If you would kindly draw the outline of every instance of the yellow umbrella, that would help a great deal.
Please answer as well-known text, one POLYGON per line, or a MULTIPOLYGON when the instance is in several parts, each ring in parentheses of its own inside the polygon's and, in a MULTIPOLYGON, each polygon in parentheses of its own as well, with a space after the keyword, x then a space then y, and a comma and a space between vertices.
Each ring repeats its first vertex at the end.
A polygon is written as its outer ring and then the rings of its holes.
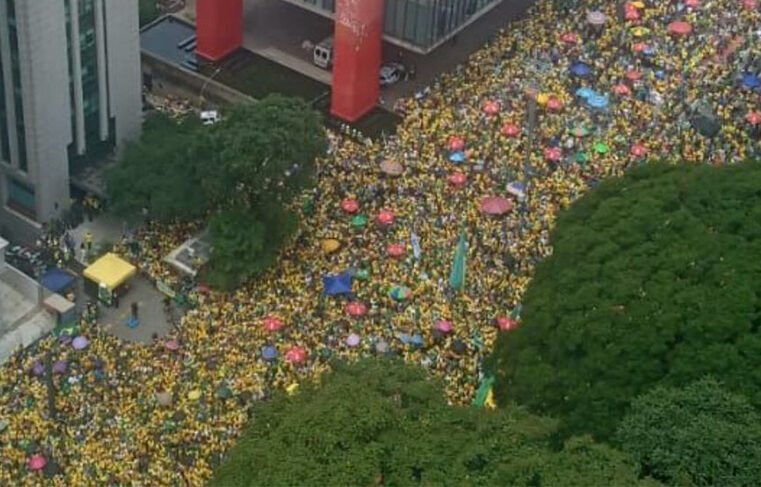
POLYGON ((539 105, 542 106, 546 105, 550 98, 548 94, 546 93, 541 93, 537 95, 536 100, 539 105))
POLYGON ((649 29, 645 28, 646 27, 637 26, 632 30, 632 34, 636 37, 641 37, 649 33, 649 29))
POLYGON ((645 4, 643 2, 639 1, 634 1, 630 3, 634 7, 638 9, 643 9, 645 8, 645 4))
POLYGON ((335 239, 326 239, 321 242, 321 248, 324 253, 329 254, 334 252, 338 250, 341 246, 340 242, 335 239))
POLYGON ((201 393, 200 389, 194 389, 188 393, 188 399, 192 401, 196 401, 201 398, 201 393))

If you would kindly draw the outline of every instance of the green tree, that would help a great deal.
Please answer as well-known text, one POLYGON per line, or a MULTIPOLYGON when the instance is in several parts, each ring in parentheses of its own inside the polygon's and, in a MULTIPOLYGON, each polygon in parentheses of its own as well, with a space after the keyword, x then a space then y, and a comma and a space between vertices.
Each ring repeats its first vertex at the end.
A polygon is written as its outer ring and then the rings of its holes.
POLYGON ((439 381, 428 378, 422 369, 394 361, 368 359, 352 365, 336 364, 332 373, 323 378, 321 385, 308 385, 294 397, 278 396, 272 401, 254 406, 253 421, 216 471, 210 486, 238 487, 274 485, 331 486, 385 485, 390 486, 481 486, 641 485, 633 459, 604 445, 596 445, 588 438, 573 440, 558 454, 547 448, 555 427, 554 421, 532 415, 513 406, 492 413, 476 407, 449 407, 442 394, 443 386, 439 381))
POLYGON ((553 254, 539 265, 523 302, 523 327, 499 337, 490 364, 497 378, 495 392, 500 403, 512 399, 542 414, 549 414, 561 420, 562 436, 592 433, 598 439, 610 438, 633 398, 657 384, 680 386, 709 374, 720 377, 728 389, 746 395, 757 408, 761 403, 761 391, 756 359, 761 349, 759 332, 761 299, 761 167, 757 162, 716 169, 708 166, 672 166, 654 163, 631 170, 624 178, 605 181, 560 216, 552 234, 553 254))
POLYGON ((669 485, 712 486, 712 485, 755 486, 761 485, 761 421, 757 413, 744 396, 730 393, 722 389, 716 379, 706 378, 682 388, 657 387, 634 400, 630 411, 618 428, 616 439, 624 450, 631 453, 641 464, 644 471, 669 485))

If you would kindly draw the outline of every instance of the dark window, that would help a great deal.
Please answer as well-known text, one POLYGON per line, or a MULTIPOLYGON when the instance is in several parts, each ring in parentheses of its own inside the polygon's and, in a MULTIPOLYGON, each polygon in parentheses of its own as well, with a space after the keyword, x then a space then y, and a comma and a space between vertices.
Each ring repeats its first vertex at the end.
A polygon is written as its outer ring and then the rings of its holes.
POLYGON ((35 192, 33 188, 13 178, 8 178, 8 195, 7 206, 31 218, 35 219, 36 215, 35 192))

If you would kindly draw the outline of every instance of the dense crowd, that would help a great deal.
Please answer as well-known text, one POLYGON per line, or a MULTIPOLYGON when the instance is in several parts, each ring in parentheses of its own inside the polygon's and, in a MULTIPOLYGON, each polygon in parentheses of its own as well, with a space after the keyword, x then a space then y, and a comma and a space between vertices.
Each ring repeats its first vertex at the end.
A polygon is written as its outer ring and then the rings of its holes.
MULTIPOLYGON (((197 306, 185 316, 179 335, 160 339, 150 346, 122 343, 94 324, 82 323, 78 333, 89 338, 85 348, 72 348, 68 338, 50 338, 17 355, 0 370, 0 485, 202 485, 247 420, 248 405, 278 387, 293 392, 301 382, 326 370, 330 359, 376 354, 400 355, 443 376, 451 403, 471 403, 482 374, 481 363, 506 317, 517 318, 520 300, 536 263, 550 252, 549 236, 556 214, 591 186, 651 157, 696 163, 730 163, 759 155, 760 102, 757 76, 761 67, 761 14, 755 0, 703 0, 628 2, 619 9, 615 2, 584 1, 568 12, 541 0, 525 19, 513 24, 453 72, 442 76, 424 94, 404 102, 405 118, 394 138, 364 144, 332 133, 330 154, 318 163, 318 186, 304 196, 304 225, 277 265, 261 279, 228 295, 203 290, 197 306), (525 192, 508 215, 490 216, 481 212, 480 201, 487 196, 508 196, 508 186, 525 192), (468 240, 466 283, 461 292, 449 288, 449 275, 460 234, 468 240), (348 271, 354 276, 350 296, 324 296, 322 277, 348 271), (44 356, 47 350, 54 352, 57 420, 48 417, 44 356), (379 169, 386 160, 403 169, 400 175, 379 169), (404 291, 390 294, 395 285, 404 291)), ((190 235, 192 226, 153 226, 141 230, 138 265, 155 279, 172 280, 172 274, 160 258, 190 235)))

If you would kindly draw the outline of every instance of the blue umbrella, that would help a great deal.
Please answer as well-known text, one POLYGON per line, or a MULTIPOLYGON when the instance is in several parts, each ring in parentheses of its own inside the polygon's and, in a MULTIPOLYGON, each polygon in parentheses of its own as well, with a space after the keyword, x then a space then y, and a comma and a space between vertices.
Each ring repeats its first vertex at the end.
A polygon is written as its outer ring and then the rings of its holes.
POLYGON ((742 84, 747 88, 753 89, 761 87, 761 79, 757 76, 755 74, 746 72, 742 76, 742 84))
POLYGON ((323 276, 324 294, 328 296, 334 296, 344 294, 350 294, 352 291, 352 274, 346 273, 335 275, 327 275, 323 276))
POLYGON ((590 66, 582 62, 578 62, 571 66, 569 71, 571 75, 579 77, 585 77, 591 75, 591 70, 590 66))
POLYGON ((577 96, 585 99, 590 97, 596 95, 596 92, 592 89, 588 87, 580 87, 576 92, 577 96))
POLYGON ((449 159, 451 162, 457 163, 461 163, 465 161, 465 156, 464 152, 460 151, 459 151, 450 154, 449 159))
POLYGON ((609 105, 609 101, 607 96, 599 95, 595 95, 588 98, 587 102, 590 107, 600 109, 605 108, 609 105))
POLYGON ((265 360, 269 361, 273 360, 277 357, 278 353, 277 349, 275 347, 271 346, 266 346, 262 348, 262 356, 265 360))

